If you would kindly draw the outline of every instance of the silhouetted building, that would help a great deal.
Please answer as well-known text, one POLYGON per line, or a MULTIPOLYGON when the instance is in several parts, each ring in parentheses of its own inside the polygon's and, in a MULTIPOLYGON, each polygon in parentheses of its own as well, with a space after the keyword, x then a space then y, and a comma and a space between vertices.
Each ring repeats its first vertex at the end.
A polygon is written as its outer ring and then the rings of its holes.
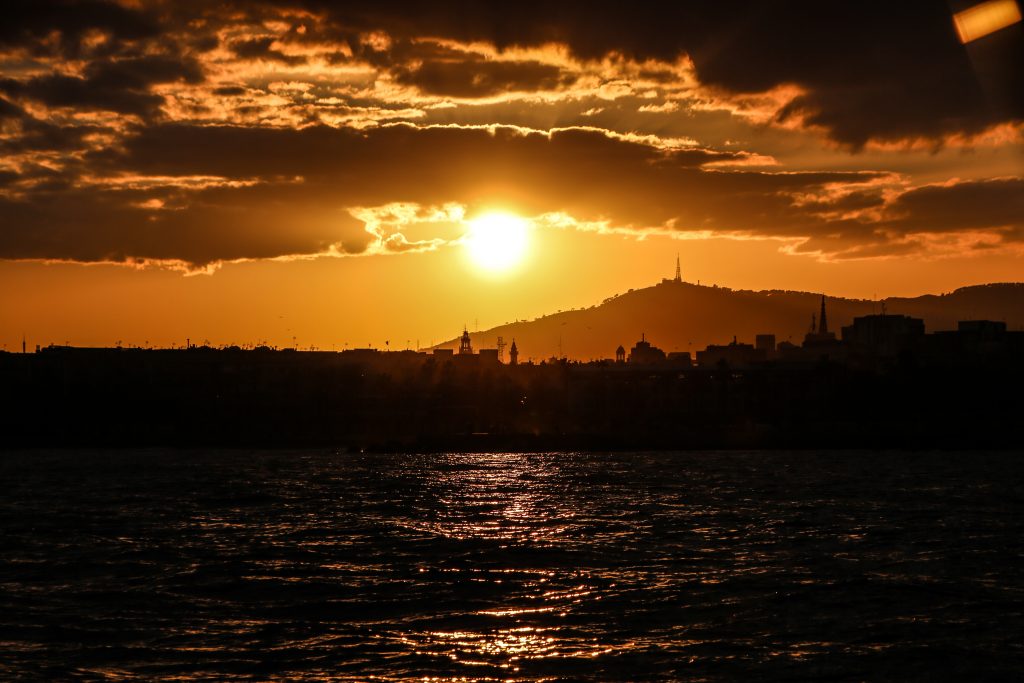
POLYGON ((519 353, 514 337, 509 351, 510 361, 510 365, 514 366, 518 364, 518 357, 519 353))
POLYGON ((433 349, 433 355, 442 359, 450 358, 454 355, 454 351, 451 349, 433 349))
POLYGON ((836 344, 836 337, 834 333, 830 332, 828 328, 826 307, 825 302, 825 295, 821 296, 820 314, 817 319, 817 326, 815 326, 815 319, 812 314, 812 320, 811 329, 805 337, 804 342, 804 347, 825 346, 832 346, 836 344))
POLYGON ((842 340, 855 351, 882 356, 893 356, 903 351, 914 348, 925 333, 924 320, 904 315, 884 314, 855 317, 852 325, 842 327, 842 340))
POLYGON ((690 352, 686 351, 687 352, 669 352, 667 355, 667 360, 670 364, 685 367, 692 367, 693 363, 692 357, 690 352))
POLYGON ((648 342, 646 342, 645 335, 642 335, 642 339, 631 349, 628 359, 628 363, 641 364, 645 364, 660 363, 666 361, 666 356, 663 350, 653 346, 648 342))
POLYGON ((500 363, 498 349, 481 349, 477 352, 481 362, 485 363, 496 364, 500 363))
POLYGON ((958 322, 958 327, 957 331, 961 334, 973 336, 981 340, 998 340, 1005 336, 1007 329, 1006 323, 1001 321, 979 320, 966 320, 958 322))
POLYGON ((1024 350, 1024 332, 1009 332, 1005 323, 1001 321, 977 320, 958 321, 958 328, 954 331, 939 331, 924 338, 924 352, 931 362, 952 363, 1005 362, 1015 354, 1019 356, 1024 350))
POLYGON ((755 336, 755 348, 768 354, 773 354, 776 350, 776 338, 774 334, 759 334, 755 336))
POLYGON ((619 345, 616 350, 615 355, 616 363, 625 363, 626 352, 622 345, 619 345))
POLYGON ((473 353, 470 337, 468 331, 465 327, 460 340, 459 355, 472 355, 473 353))
POLYGON ((752 345, 744 343, 738 343, 735 337, 729 345, 709 345, 705 350, 697 352, 697 365, 707 367, 712 367, 724 362, 731 367, 745 367, 755 363, 766 361, 766 352, 757 349, 752 345))

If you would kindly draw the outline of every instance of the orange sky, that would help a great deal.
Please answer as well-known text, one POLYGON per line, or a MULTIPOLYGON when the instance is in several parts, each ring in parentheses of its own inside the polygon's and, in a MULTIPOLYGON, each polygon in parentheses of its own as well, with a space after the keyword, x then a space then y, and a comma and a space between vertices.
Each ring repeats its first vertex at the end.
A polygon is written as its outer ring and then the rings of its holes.
POLYGON ((108 13, 47 12, 46 3, 14 12, 0 42, 0 339, 6 349, 50 343, 168 345, 196 341, 332 347, 429 345, 471 330, 583 305, 671 276, 677 252, 687 280, 753 289, 800 289, 861 298, 949 291, 963 285, 1024 279, 1024 120, 1021 107, 1020 24, 962 46, 948 9, 866 7, 853 17, 767 15, 741 23, 711 2, 667 10, 672 17, 618 17, 603 6, 523 4, 516 13, 455 3, 407 14, 372 4, 266 1, 189 10, 168 2, 110 3, 108 13), (530 243, 522 260, 505 273, 488 273, 468 258, 464 244, 473 218, 492 210, 505 210, 525 220, 530 243), (872 53, 849 49, 867 40, 872 53), (829 40, 808 39, 829 27, 829 40))

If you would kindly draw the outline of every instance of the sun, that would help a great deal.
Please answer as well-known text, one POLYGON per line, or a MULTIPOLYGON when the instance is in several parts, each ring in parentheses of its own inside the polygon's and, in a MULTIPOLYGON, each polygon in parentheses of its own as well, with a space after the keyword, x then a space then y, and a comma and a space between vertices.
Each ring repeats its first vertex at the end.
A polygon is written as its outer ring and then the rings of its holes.
POLYGON ((475 265, 486 272, 495 273, 505 272, 522 262, 527 250, 529 238, 528 222, 523 218, 503 212, 490 212, 479 216, 469 222, 469 229, 464 242, 468 255, 475 265))

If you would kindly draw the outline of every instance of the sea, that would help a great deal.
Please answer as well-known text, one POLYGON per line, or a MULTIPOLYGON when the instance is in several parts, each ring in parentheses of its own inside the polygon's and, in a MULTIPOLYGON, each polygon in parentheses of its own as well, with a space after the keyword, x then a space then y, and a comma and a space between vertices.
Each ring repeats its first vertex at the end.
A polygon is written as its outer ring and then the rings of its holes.
POLYGON ((845 681, 1022 680, 1024 672, 1024 452, 730 452, 383 454, 318 451, 93 450, 0 452, 0 679, 18 681, 845 681))

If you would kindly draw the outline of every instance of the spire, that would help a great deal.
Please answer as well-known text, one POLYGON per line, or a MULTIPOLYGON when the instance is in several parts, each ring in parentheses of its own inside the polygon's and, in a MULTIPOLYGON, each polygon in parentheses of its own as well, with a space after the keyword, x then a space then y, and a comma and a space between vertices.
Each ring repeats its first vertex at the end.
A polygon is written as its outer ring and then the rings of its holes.
POLYGON ((681 269, 679 255, 677 252, 677 260, 674 281, 677 282, 682 282, 681 273, 681 269))
POLYGON ((459 355, 470 355, 474 352, 472 350, 470 336, 464 325, 464 330, 461 337, 460 342, 459 355))
POLYGON ((510 349, 510 365, 517 365, 518 361, 518 350, 514 337, 510 349))
POLYGON ((822 295, 821 302, 821 306, 819 320, 819 326, 818 333, 822 335, 828 334, 828 328, 825 304, 825 295, 822 295))

